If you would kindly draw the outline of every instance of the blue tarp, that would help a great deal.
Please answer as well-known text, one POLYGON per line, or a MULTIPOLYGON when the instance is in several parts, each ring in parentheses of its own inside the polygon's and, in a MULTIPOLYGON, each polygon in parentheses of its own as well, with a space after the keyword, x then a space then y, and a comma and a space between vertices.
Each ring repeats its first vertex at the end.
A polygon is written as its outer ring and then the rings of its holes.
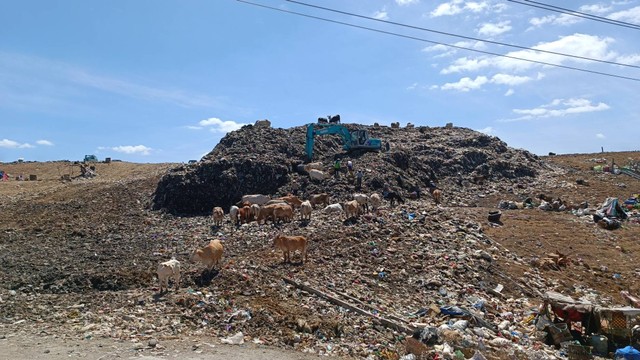
POLYGON ((615 358, 623 358, 627 360, 640 360, 640 351, 637 350, 631 346, 627 346, 627 347, 620 349, 616 350, 615 354, 615 358))

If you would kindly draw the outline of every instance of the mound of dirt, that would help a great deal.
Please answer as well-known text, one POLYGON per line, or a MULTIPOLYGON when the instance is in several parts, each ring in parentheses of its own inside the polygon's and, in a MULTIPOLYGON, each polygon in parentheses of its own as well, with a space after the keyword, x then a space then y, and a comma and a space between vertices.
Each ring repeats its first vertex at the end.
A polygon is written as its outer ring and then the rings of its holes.
MULTIPOLYGON (((317 136, 313 162, 322 162, 326 173, 330 173, 334 159, 341 159, 345 168, 347 160, 352 160, 356 169, 365 169, 364 185, 372 191, 380 191, 385 184, 406 193, 419 189, 425 189, 432 180, 450 192, 460 193, 463 185, 478 181, 521 181, 534 178, 543 167, 540 158, 527 151, 510 148, 502 140, 466 128, 442 127, 393 128, 382 126, 364 126, 344 124, 349 129, 367 129, 371 137, 380 138, 390 145, 390 152, 369 152, 360 150, 347 153, 343 152, 341 140, 337 135, 317 136)), ((334 181, 312 182, 298 167, 305 162, 306 126, 283 129, 260 126, 249 125, 226 135, 215 148, 198 163, 178 166, 160 180, 152 203, 155 210, 163 209, 169 213, 187 215, 200 215, 210 213, 213 206, 221 206, 226 209, 238 202, 244 194, 285 194, 299 189, 304 196, 312 193, 329 192, 338 199, 346 199, 354 191, 353 186, 342 186, 334 181)))

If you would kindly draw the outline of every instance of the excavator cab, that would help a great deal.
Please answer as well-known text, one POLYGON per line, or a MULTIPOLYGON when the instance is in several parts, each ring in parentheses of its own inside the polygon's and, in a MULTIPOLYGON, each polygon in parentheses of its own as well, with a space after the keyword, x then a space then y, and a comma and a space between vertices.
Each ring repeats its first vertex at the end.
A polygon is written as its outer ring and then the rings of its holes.
POLYGON ((352 136, 352 142, 355 142, 352 144, 352 148, 356 148, 360 146, 362 146, 366 144, 366 142, 369 138, 368 132, 365 130, 355 130, 351 132, 352 136))

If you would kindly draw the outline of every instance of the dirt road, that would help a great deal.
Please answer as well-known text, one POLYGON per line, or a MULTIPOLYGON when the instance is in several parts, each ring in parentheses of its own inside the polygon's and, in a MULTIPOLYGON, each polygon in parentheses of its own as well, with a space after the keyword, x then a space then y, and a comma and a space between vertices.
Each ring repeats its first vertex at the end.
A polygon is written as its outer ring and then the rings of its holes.
POLYGON ((219 344, 217 339, 207 338, 190 338, 186 340, 173 340, 159 341, 155 347, 151 347, 148 342, 138 343, 108 339, 76 340, 63 339, 52 335, 44 336, 38 336, 23 334, 0 335, 0 359, 22 360, 33 359, 59 360, 76 358, 80 359, 97 360, 124 359, 143 359, 147 360, 162 359, 176 359, 193 360, 208 359, 245 360, 274 358, 288 360, 309 360, 321 358, 316 355, 267 347, 254 344, 233 345, 219 344))

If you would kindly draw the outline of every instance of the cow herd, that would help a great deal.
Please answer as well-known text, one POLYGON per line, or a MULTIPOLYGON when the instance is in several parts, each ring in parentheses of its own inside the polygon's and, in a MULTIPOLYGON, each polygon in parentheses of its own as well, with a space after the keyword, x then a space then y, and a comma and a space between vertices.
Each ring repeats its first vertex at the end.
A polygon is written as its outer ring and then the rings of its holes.
MULTIPOLYGON (((285 222, 293 222, 296 212, 300 221, 310 221, 313 210, 321 207, 322 214, 334 214, 339 217, 343 216, 347 219, 356 218, 362 214, 372 211, 377 212, 381 205, 383 197, 376 193, 369 195, 361 193, 353 194, 352 200, 341 203, 331 203, 329 193, 311 195, 308 199, 303 200, 291 194, 273 199, 266 195, 257 194, 253 195, 244 195, 236 205, 231 206, 228 213, 230 222, 233 228, 255 221, 258 225, 270 222, 275 225, 285 222)), ((283 262, 291 262, 291 253, 298 250, 301 254, 301 262, 306 261, 309 242, 305 236, 286 236, 279 233, 273 240, 273 247, 283 252, 283 262)), ((191 262, 201 263, 210 271, 219 266, 223 255, 224 248, 220 240, 214 239, 206 246, 194 250, 190 258, 191 262)), ((173 280, 177 287, 180 280, 181 263, 175 259, 159 263, 157 274, 160 285, 160 292, 168 290, 169 280, 173 280)), ((223 208, 216 206, 212 212, 212 219, 214 227, 223 227, 225 216, 223 208)), ((436 203, 440 203, 440 194, 433 194, 436 199, 436 203)))

